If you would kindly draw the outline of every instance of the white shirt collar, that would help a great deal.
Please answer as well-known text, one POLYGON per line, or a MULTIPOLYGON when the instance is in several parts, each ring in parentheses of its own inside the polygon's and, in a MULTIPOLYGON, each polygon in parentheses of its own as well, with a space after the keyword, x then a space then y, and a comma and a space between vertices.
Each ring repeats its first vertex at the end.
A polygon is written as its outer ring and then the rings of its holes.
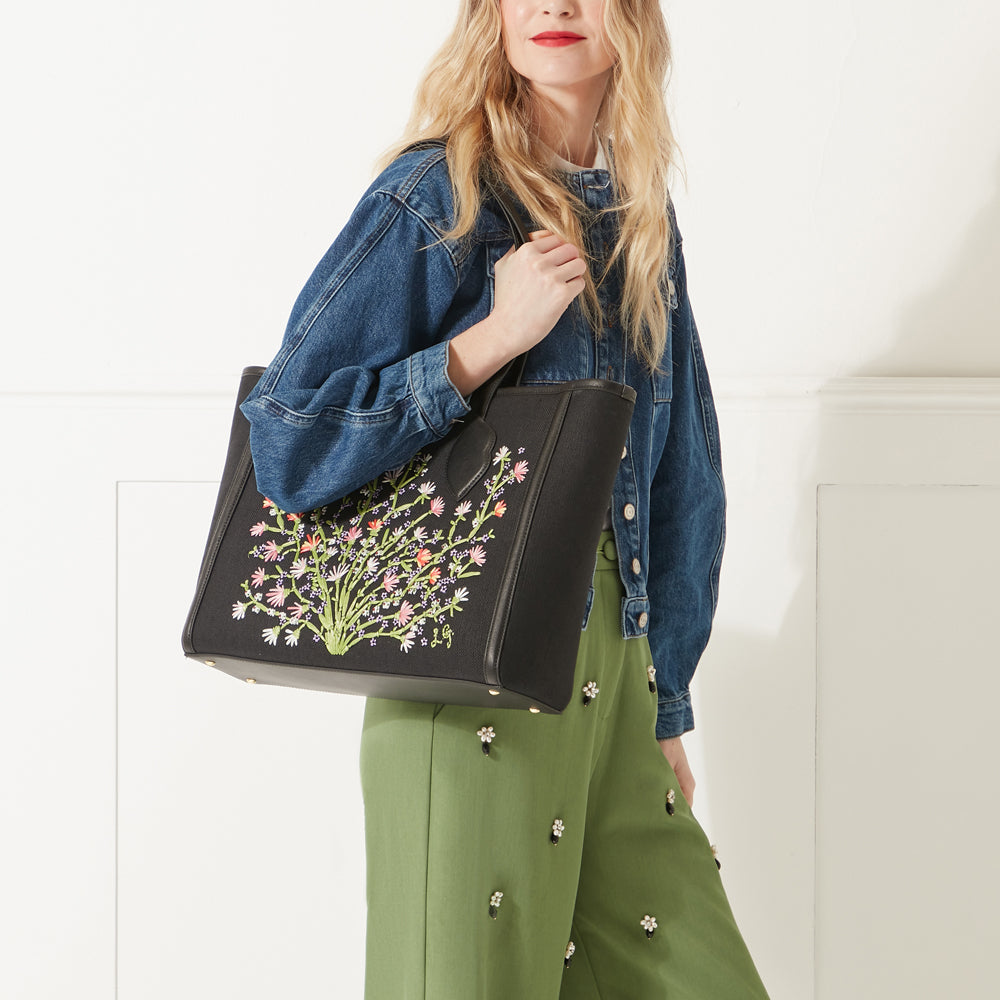
POLYGON ((604 149, 603 143, 598 141, 597 146, 597 150, 594 163, 591 167, 586 167, 574 164, 567 160, 552 152, 552 160, 557 169, 567 172, 577 172, 588 169, 595 170, 609 170, 608 162, 604 149))

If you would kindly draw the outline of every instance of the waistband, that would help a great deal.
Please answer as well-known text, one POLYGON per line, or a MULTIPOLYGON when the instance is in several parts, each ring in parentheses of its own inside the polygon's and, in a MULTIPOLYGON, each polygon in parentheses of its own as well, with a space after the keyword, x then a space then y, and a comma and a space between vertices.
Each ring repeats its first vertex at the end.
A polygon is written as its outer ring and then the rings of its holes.
POLYGON ((596 570, 618 570, 618 561, 616 544, 614 538, 614 533, 612 529, 602 530, 598 543, 597 550, 596 570))

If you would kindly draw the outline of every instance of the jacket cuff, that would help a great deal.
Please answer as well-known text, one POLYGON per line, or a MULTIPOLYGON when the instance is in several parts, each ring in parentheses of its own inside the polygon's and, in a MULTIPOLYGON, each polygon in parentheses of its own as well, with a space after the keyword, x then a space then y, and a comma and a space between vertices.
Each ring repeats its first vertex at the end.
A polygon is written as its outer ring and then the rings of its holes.
POLYGON ((438 438, 442 437, 449 431, 452 424, 471 412, 471 408, 447 374, 449 355, 449 342, 445 340, 437 343, 428 348, 411 355, 409 370, 410 389, 414 400, 425 422, 438 438))
POLYGON ((655 732, 656 739, 665 739, 683 735, 686 732, 694 729, 694 720, 690 694, 687 690, 682 696, 672 699, 660 699, 658 705, 655 732))

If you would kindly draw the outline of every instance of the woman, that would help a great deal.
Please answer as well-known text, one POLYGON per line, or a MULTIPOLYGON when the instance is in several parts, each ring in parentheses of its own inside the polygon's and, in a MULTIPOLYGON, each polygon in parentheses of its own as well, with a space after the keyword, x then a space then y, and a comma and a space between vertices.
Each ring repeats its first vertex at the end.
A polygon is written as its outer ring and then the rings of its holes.
POLYGON ((599 546, 576 666, 577 697, 561 716, 368 699, 361 746, 368 866, 367 999, 550 1000, 562 998, 766 998, 728 905, 712 850, 690 807, 694 785, 680 736, 694 727, 688 685, 711 628, 724 534, 724 497, 714 405, 687 296, 683 256, 666 185, 674 147, 661 93, 670 57, 667 35, 656 0, 463 0, 455 30, 425 74, 406 135, 299 296, 281 350, 246 403, 259 487, 284 510, 308 509, 330 501, 406 461, 469 413, 468 394, 526 349, 525 383, 599 377, 628 382, 638 391, 634 415, 599 546), (480 177, 504 186, 538 227, 529 243, 514 251, 508 226, 480 177), (446 135, 448 147, 407 150, 412 141, 446 135))

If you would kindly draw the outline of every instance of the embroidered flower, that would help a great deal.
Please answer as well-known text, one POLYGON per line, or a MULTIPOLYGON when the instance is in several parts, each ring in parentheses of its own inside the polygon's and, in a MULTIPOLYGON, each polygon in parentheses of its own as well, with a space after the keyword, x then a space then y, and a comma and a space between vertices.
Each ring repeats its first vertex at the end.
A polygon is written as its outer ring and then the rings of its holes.
POLYGON ((507 507, 506 502, 501 500, 497 502, 493 510, 494 515, 499 518, 503 516, 506 511, 507 507))
POLYGON ((370 530, 374 532, 378 530, 382 527, 383 523, 382 519, 374 519, 368 521, 368 526, 370 530))
POLYGON ((430 497, 436 492, 436 484, 430 481, 426 481, 421 483, 418 489, 419 494, 424 497, 430 497))
POLYGON ((308 563, 306 559, 302 557, 300 557, 293 562, 289 571, 291 576, 297 580, 301 578, 308 570, 308 563))
POLYGON ((263 557, 265 562, 272 561, 277 561, 280 557, 280 552, 277 542, 273 540, 269 540, 264 546, 263 551, 263 557))
POLYGON ((478 566, 482 566, 486 560, 486 552, 482 545, 475 545, 469 551, 469 558, 478 566))
POLYGON ((436 566, 431 568, 428 574, 428 580, 431 585, 437 583, 441 575, 441 568, 436 566))
POLYGON ((320 535, 309 534, 303 542, 301 546, 301 552, 309 552, 317 549, 321 540, 320 535))
POLYGON ((461 518, 468 514, 472 507, 471 501, 463 501, 456 507, 455 511, 456 517, 461 518))
POLYGON ((411 603, 407 601, 403 601, 396 616, 402 625, 407 624, 415 611, 411 603))
POLYGON ((432 556, 431 552, 426 548, 421 548, 416 555, 416 561, 418 566, 422 567, 428 563, 432 556))
POLYGON ((445 502, 442 497, 438 496, 431 501, 430 508, 431 513, 439 517, 444 512, 445 506, 445 502))
POLYGON ((253 536, 258 537, 262 535, 267 531, 268 527, 267 522, 262 521, 253 525, 250 530, 250 534, 253 536))
POLYGON ((360 527, 356 525, 352 525, 345 534, 345 538, 349 543, 354 541, 361 536, 362 532, 360 527))
POLYGON ((247 605, 243 603, 237 602, 232 605, 232 615, 233 619, 242 620, 245 616, 247 605))
POLYGON ((391 570, 384 573, 382 584, 383 588, 388 592, 393 590, 398 583, 398 574, 391 570))
POLYGON ((274 607, 278 607, 283 606, 286 598, 287 592, 284 587, 275 586, 267 592, 267 603, 274 607))
POLYGON ((499 463, 509 455, 511 450, 506 446, 502 446, 496 453, 493 458, 492 464, 495 465, 499 463))
POLYGON ((262 630, 262 637, 267 644, 274 646, 277 644, 277 640, 280 633, 280 627, 274 627, 262 630))
POLYGON ((285 638, 286 645, 290 646, 297 646, 299 637, 299 631, 287 632, 285 638))
POLYGON ((296 603, 289 607, 289 611, 295 619, 299 619, 304 615, 305 615, 308 609, 300 603, 296 603))
POLYGON ((250 579, 254 587, 261 587, 266 579, 266 571, 264 567, 258 567, 252 575, 250 579))
POLYGON ((512 472, 514 478, 518 483, 522 483, 529 469, 528 462, 524 460, 520 460, 514 466, 512 472))

